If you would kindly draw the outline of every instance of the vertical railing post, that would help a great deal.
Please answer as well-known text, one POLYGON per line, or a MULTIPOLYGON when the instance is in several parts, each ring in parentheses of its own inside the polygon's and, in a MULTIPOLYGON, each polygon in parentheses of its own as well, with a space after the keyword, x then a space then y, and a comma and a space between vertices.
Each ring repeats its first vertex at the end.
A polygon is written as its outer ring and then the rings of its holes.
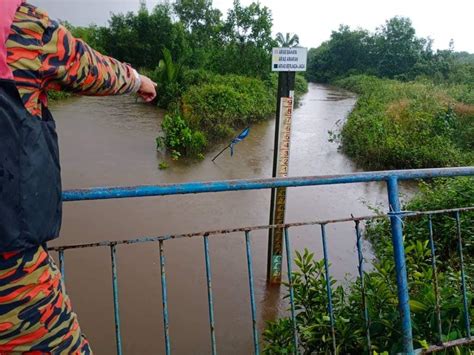
POLYGON ((212 286, 211 265, 210 261, 209 248, 208 234, 203 236, 204 244, 205 261, 206 273, 207 289, 208 295, 208 304, 209 318, 211 338, 211 351, 212 355, 216 355, 217 353, 215 331, 214 308, 212 286))
POLYGON ((250 231, 245 231, 246 252, 247 260, 248 273, 249 287, 251 307, 252 323, 253 336, 254 344, 254 351, 255 355, 259 355, 260 353, 258 334, 257 319, 257 314, 256 309, 254 287, 253 268, 251 248, 250 235, 250 231))
POLYGON ((115 329, 116 337, 116 341, 117 355, 122 355, 122 344, 120 320, 119 308, 118 293, 117 267, 116 256, 116 245, 112 244, 110 247, 111 251, 112 275, 113 296, 114 308, 115 329))
POLYGON ((323 251, 324 263, 326 283, 326 287, 328 303, 328 311, 330 319, 331 330, 333 350, 334 354, 336 355, 337 353, 336 335, 335 328, 334 309, 333 307, 332 296, 331 279, 329 271, 329 262, 327 246, 326 235, 326 225, 321 223, 321 232, 323 251))
POLYGON ((469 307, 468 302, 466 281, 464 264, 463 249, 463 245, 461 227, 460 214, 458 210, 455 214, 457 231, 458 241, 458 248, 460 260, 461 284, 463 298, 464 314, 464 319, 466 331, 466 337, 471 339, 470 320, 469 307))
POLYGON ((288 281, 290 301, 291 316, 293 328, 293 336, 294 354, 299 354, 298 334, 297 325, 294 297, 293 277, 292 272, 292 257, 290 244, 289 239, 289 234, 287 226, 284 230, 284 237, 286 254, 288 273, 288 281))
POLYGON ((434 240, 432 215, 431 213, 428 217, 429 236, 431 255, 431 259, 433 275, 433 284, 435 295, 435 308, 437 324, 438 332, 438 341, 441 345, 443 340, 442 337, 443 333, 442 332, 442 328, 441 311, 440 302, 439 287, 437 270, 436 261, 436 252, 434 240))
POLYGON ((406 262, 403 239, 401 213, 401 208, 399 199, 398 180, 396 176, 390 176, 387 181, 388 195, 393 248, 394 252, 395 266, 399 306, 402 326, 403 346, 403 352, 407 354, 414 354, 412 330, 409 300, 409 292, 407 274, 406 262))
POLYGON ((168 309, 167 286, 166 279, 165 262, 165 258, 163 240, 159 240, 160 263, 161 281, 162 297, 163 317, 164 327, 165 347, 165 351, 166 355, 171 354, 170 339, 169 334, 169 322, 168 309))
POLYGON ((370 325, 370 318, 368 308, 365 286, 364 273, 364 261, 362 245, 362 235, 360 229, 360 221, 356 219, 355 223, 356 237, 356 244, 358 255, 358 268, 360 281, 362 300, 362 304, 365 324, 366 330, 366 334, 368 354, 371 354, 371 348, 370 325))

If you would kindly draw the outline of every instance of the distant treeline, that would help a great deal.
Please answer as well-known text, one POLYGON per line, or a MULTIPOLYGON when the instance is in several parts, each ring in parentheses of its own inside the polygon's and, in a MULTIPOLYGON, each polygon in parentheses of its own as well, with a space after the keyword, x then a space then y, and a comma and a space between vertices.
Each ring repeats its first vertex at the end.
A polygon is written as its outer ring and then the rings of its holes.
MULTIPOLYGON (((242 6, 239 0, 235 0, 226 17, 219 10, 213 7, 212 0, 178 0, 170 4, 159 4, 151 12, 142 6, 137 13, 112 14, 108 26, 70 27, 75 35, 84 39, 99 51, 129 63, 138 68, 153 70, 164 57, 163 50, 168 48, 173 58, 189 69, 203 69, 220 74, 234 74, 268 79, 270 74, 270 49, 274 46, 286 44, 272 38, 272 15, 270 9, 258 3, 242 6)), ((311 48, 309 52, 307 79, 316 82, 329 82, 355 74, 365 74, 406 81, 425 76, 436 82, 474 83, 474 54, 454 51, 454 41, 444 50, 432 50, 433 40, 417 36, 410 19, 402 17, 395 17, 388 20, 374 32, 363 29, 355 29, 342 25, 332 33, 330 39, 316 48, 311 48)))
POLYGON ((428 38, 418 38, 409 18, 393 17, 373 33, 363 29, 352 30, 347 26, 341 25, 337 31, 333 31, 330 39, 319 46, 309 51, 309 67, 307 76, 310 81, 323 82, 329 82, 355 74, 365 74, 404 81, 412 80, 422 77, 429 78, 436 82, 464 84, 474 84, 474 54, 454 51, 454 41, 450 42, 449 49, 434 51, 432 47, 433 41, 428 38))

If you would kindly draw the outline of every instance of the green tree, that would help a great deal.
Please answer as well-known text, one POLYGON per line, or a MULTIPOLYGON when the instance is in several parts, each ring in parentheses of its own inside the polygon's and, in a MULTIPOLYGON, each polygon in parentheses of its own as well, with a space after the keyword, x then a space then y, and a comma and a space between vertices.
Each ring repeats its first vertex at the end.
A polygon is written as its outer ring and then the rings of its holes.
POLYGON ((105 28, 103 33, 105 49, 107 53, 121 60, 140 68, 155 68, 163 57, 163 48, 169 48, 175 58, 187 56, 187 43, 183 27, 180 23, 173 23, 171 16, 171 10, 169 6, 165 4, 156 6, 150 14, 146 8, 142 7, 137 15, 131 12, 124 14, 114 14, 109 21, 109 26, 105 28))
POLYGON ((104 27, 98 27, 97 25, 93 24, 87 27, 80 26, 76 27, 66 21, 62 23, 65 27, 69 29, 74 37, 83 39, 87 43, 93 48, 98 51, 102 53, 107 54, 106 48, 105 37, 104 35, 106 30, 104 27))
POLYGON ((219 10, 212 7, 212 0, 177 0, 174 6, 174 10, 187 31, 191 33, 206 35, 209 35, 209 29, 218 27, 221 21, 221 13, 219 10))
POLYGON ((409 18, 401 17, 395 17, 385 22, 387 23, 379 29, 375 36, 376 46, 377 67, 380 75, 386 77, 393 78, 399 75, 406 74, 412 72, 415 66, 422 58, 425 47, 428 41, 416 37, 416 33, 409 18))
POLYGON ((215 51, 219 48, 220 40, 220 30, 222 26, 221 18, 222 14, 219 10, 212 7, 212 0, 177 0, 173 7, 175 15, 177 16, 187 35, 188 43, 191 52, 186 63, 193 68, 197 68, 207 66, 215 51))
POLYGON ((299 45, 299 36, 296 34, 286 33, 284 36, 280 31, 276 36, 276 41, 280 47, 294 47, 299 45))
POLYGON ((270 9, 258 3, 253 2, 247 7, 241 5, 240 0, 234 0, 233 4, 233 8, 229 10, 223 30, 223 32, 226 37, 227 41, 231 43, 248 44, 254 45, 265 50, 270 51, 274 42, 271 35, 272 25, 272 17, 270 9))
MULTIPOLYGON (((323 43, 319 47, 309 50, 309 56, 307 78, 314 81, 327 82, 354 74, 366 74, 405 80, 412 80, 422 75, 436 81, 449 81, 452 72, 456 65, 457 54, 453 53, 453 49, 434 52, 432 48, 433 40, 429 38, 418 38, 409 18, 395 17, 390 19, 373 34, 363 29, 352 30, 347 26, 341 25, 337 31, 333 31, 329 40, 323 43)), ((467 55, 462 58, 469 60, 467 55)))
POLYGON ((373 64, 374 60, 372 55, 374 51, 374 43, 373 39, 367 31, 359 29, 353 31, 347 26, 341 25, 338 30, 332 32, 330 40, 324 43, 317 49, 310 50, 308 76, 312 80, 327 82, 336 78, 358 73, 364 73, 373 71, 373 64))
POLYGON ((225 23, 222 30, 224 45, 219 51, 215 53, 212 69, 221 73, 232 73, 255 77, 268 77, 269 73, 271 54, 271 48, 276 44, 272 37, 272 20, 271 11, 258 3, 252 3, 246 7, 241 5, 240 0, 234 0, 233 8, 229 10, 225 23))

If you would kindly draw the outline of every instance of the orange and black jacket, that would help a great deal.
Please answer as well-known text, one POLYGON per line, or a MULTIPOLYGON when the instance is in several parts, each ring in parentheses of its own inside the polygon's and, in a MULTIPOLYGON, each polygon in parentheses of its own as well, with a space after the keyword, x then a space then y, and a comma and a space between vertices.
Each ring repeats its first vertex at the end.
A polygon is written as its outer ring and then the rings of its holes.
POLYGON ((8 55, 8 63, 13 72, 16 84, 26 109, 34 116, 41 115, 42 107, 47 105, 46 91, 51 90, 66 91, 86 95, 101 96, 132 93, 138 90, 138 83, 131 67, 112 58, 100 54, 81 40, 74 38, 68 30, 61 24, 49 18, 47 13, 25 2, 17 11, 7 43, 8 55))
POLYGON ((67 29, 57 22, 50 19, 46 13, 27 3, 21 3, 15 14, 6 43, 7 59, 8 66, 13 74, 14 81, 2 80, 0 87, 0 104, 5 110, 0 121, 0 252, 19 251, 43 245, 48 241, 58 237, 61 221, 61 187, 58 144, 54 121, 47 107, 47 90, 63 90, 85 95, 107 95, 131 93, 138 90, 139 80, 134 70, 129 66, 109 57, 101 55, 82 41, 73 37, 67 29))

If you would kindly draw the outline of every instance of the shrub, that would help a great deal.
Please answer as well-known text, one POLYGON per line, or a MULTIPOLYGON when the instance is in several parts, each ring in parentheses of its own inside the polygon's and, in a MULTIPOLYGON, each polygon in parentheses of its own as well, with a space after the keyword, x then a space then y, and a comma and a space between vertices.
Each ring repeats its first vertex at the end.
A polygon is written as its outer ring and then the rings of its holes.
MULTIPOLYGON (((396 353, 402 350, 395 270, 389 220, 375 220, 366 226, 365 236, 371 241, 376 258, 371 271, 364 274, 366 303, 368 308, 372 346, 370 351, 396 353)), ((426 217, 405 217, 404 222, 405 247, 415 348, 421 348, 439 341, 435 311, 435 295, 432 280, 431 256, 428 225, 426 217)), ((327 310, 326 279, 323 268, 323 261, 314 260, 314 255, 305 249, 304 253, 296 253, 295 263, 298 268, 293 274, 294 294, 300 353, 332 353, 329 315, 327 310)), ((441 317, 443 334, 441 340, 447 341, 465 337, 463 298, 460 289, 460 275, 456 223, 452 215, 433 216, 433 229, 436 248, 441 317)), ((365 326, 360 278, 342 285, 331 280, 338 353, 360 354, 368 352, 365 336, 365 326)), ((431 185, 424 184, 419 194, 402 208, 409 211, 434 210, 472 206, 474 199, 474 189, 473 178, 461 178, 447 181, 440 180, 431 185)), ((264 333, 266 354, 292 353, 292 323, 290 318, 284 317, 268 324, 264 333)), ((462 212, 461 219, 467 285, 468 307, 473 310, 474 283, 472 277, 474 270, 474 262, 468 256, 474 255, 474 212, 462 212)), ((453 348, 452 353, 469 354, 469 348, 453 348)))
POLYGON ((185 86, 187 88, 192 86, 204 84, 211 83, 218 75, 203 69, 189 69, 184 71, 183 79, 183 83, 185 86))
MULTIPOLYGON (((295 107, 299 106, 301 99, 304 94, 308 92, 308 82, 305 78, 303 74, 296 73, 295 86, 295 107)), ((267 81, 267 85, 270 87, 274 97, 276 97, 278 86, 278 73, 272 73, 269 80, 267 81)))
MULTIPOLYGON (((469 177, 445 180, 441 178, 430 184, 420 183, 420 192, 409 202, 404 205, 403 209, 409 211, 429 211, 474 206, 474 179, 469 177)), ((448 266, 457 265, 458 255, 457 229, 453 214, 433 215, 433 232, 439 259, 446 262, 441 267, 446 270, 448 266)), ((383 253, 388 250, 390 242, 386 236, 390 236, 390 226, 388 221, 380 221, 369 225, 366 234, 379 257, 384 257, 383 253)), ((426 218, 406 218, 404 227, 406 241, 423 241, 429 238, 426 218)), ((460 217, 464 246, 464 252, 468 255, 474 255, 474 211, 460 213, 460 217)), ((467 260, 469 267, 473 267, 474 261, 467 260)))
POLYGON ((175 113, 166 115, 162 123, 162 128, 166 136, 157 138, 157 148, 166 147, 171 150, 172 157, 176 159, 183 155, 186 156, 192 156, 197 157, 203 152, 207 144, 206 136, 200 131, 191 129, 179 113, 175 113))
MULTIPOLYGON (((316 261, 313 254, 306 249, 303 254, 297 253, 295 260, 298 270, 293 273, 294 300, 297 315, 296 320, 299 337, 298 345, 300 353, 309 354, 333 353, 332 337, 329 314, 327 309, 326 280, 323 260, 316 261)), ((375 262, 373 271, 364 273, 365 297, 370 321, 369 326, 372 346, 370 351, 394 353, 400 353, 403 349, 397 294, 395 267, 393 260, 393 253, 387 252, 386 257, 375 262)), ((422 348, 438 342, 437 325, 434 313, 435 305, 435 294, 431 283, 432 273, 428 241, 411 241, 406 244, 405 250, 408 269, 408 283, 410 290, 410 304, 415 348, 422 348)), ((346 354, 359 354, 368 352, 366 340, 366 328, 362 302, 363 296, 359 277, 344 287, 331 278, 333 307, 334 311, 335 335, 337 342, 337 353, 346 354)), ((447 341, 464 337, 463 297, 459 291, 459 272, 451 269, 437 272, 441 302, 440 306, 443 332, 442 340, 447 341)), ((269 322, 264 333, 265 347, 263 351, 267 354, 292 354, 293 343, 291 318, 284 317, 274 322, 269 322)), ((473 303, 472 285, 468 292, 468 303, 473 303)), ((464 353, 469 353, 467 348, 464 353)))
MULTIPOLYGON (((269 91, 261 80, 233 75, 222 76, 216 75, 211 77, 204 77, 204 83, 189 87, 182 97, 182 109, 184 117, 192 128, 203 130, 211 140, 222 138, 233 133, 235 128, 268 118, 274 110, 274 100, 269 91)), ((196 79, 187 78, 196 83, 196 79)))
POLYGON ((157 100, 158 106, 166 109, 172 105, 176 106, 179 101, 183 91, 182 77, 183 75, 183 69, 182 61, 174 62, 170 51, 166 47, 163 51, 163 58, 153 72, 149 73, 150 77, 158 84, 157 89, 157 100))
POLYGON ((453 97, 454 87, 449 90, 426 81, 406 83, 366 76, 356 76, 338 81, 339 85, 360 95, 357 104, 344 126, 340 135, 343 151, 361 165, 368 168, 377 169, 439 167, 469 164, 473 161, 472 141, 474 141, 474 107, 466 102, 462 104, 456 100, 460 93, 453 97))

